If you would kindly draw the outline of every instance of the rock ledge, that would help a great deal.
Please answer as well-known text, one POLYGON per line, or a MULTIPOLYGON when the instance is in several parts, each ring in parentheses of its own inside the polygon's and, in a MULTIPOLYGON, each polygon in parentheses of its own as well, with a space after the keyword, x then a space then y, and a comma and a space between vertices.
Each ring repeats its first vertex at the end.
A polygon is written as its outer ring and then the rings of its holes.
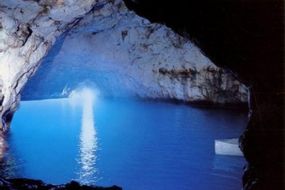
POLYGON ((122 188, 117 186, 105 187, 92 186, 82 185, 76 181, 72 181, 66 184, 60 185, 45 184, 43 181, 23 178, 7 179, 0 178, 0 189, 5 190, 122 190, 122 188))

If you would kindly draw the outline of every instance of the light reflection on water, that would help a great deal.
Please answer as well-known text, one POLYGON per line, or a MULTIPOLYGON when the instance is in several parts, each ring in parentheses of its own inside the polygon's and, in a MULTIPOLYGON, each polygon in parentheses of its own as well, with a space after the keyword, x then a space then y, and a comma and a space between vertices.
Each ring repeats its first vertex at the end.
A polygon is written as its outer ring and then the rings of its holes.
POLYGON ((61 184, 74 179, 84 183, 94 183, 99 186, 109 186, 115 184, 121 186, 126 190, 170 190, 174 189, 185 190, 193 189, 198 190, 236 190, 241 189, 241 178, 244 162, 243 158, 218 156, 214 154, 214 139, 239 137, 247 121, 246 113, 232 112, 228 110, 199 109, 184 105, 179 105, 160 102, 146 102, 130 100, 108 99, 99 98, 94 91, 84 90, 74 92, 69 99, 46 100, 22 102, 19 110, 15 115, 7 141, 9 145, 7 154, 11 161, 16 160, 15 165, 19 168, 6 167, 17 172, 17 177, 24 177, 41 179, 48 183, 61 184))
POLYGON ((91 90, 85 89, 84 90, 80 92, 80 93, 82 100, 82 110, 83 108, 82 117, 82 122, 80 134, 80 158, 79 162, 80 166, 79 179, 82 183, 93 183, 97 181, 94 177, 97 172, 96 165, 96 158, 97 160, 96 152, 98 148, 97 138, 94 120, 94 115, 93 111, 94 103, 94 94, 91 90))

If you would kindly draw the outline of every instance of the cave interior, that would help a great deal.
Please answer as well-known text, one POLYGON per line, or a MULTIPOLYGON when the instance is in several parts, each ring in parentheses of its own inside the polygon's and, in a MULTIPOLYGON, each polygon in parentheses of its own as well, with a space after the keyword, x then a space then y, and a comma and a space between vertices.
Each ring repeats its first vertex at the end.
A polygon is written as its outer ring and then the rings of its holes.
MULTIPOLYGON (((128 8, 134 11, 139 15, 148 19, 152 22, 156 22, 164 24, 183 36, 190 39, 194 43, 216 64, 221 67, 228 69, 244 83, 250 88, 249 109, 249 122, 246 131, 240 136, 240 146, 248 163, 245 169, 243 177, 243 185, 245 190, 284 189, 284 173, 285 169, 284 160, 284 2, 281 0, 255 0, 251 1, 239 0, 219 0, 215 1, 211 0, 178 0, 174 1, 160 0, 153 1, 149 0, 124 0, 128 8)), ((11 120, 12 116, 8 114, 6 120, 11 120)))

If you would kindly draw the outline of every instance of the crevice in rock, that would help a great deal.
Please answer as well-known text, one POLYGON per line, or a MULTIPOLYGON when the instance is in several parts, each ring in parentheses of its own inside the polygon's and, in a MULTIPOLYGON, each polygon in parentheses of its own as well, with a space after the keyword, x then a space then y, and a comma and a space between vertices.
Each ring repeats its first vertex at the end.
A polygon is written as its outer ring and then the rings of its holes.
POLYGON ((22 41, 21 46, 24 46, 28 40, 29 38, 32 34, 32 30, 28 24, 24 25, 19 25, 17 29, 16 36, 17 34, 18 39, 22 41))

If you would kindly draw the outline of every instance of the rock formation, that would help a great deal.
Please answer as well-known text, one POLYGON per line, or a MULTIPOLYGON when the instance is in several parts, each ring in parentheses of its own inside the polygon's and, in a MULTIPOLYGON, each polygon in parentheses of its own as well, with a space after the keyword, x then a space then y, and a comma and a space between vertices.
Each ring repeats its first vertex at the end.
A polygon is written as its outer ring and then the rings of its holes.
POLYGON ((9 189, 18 190, 121 190, 123 189, 117 186, 108 187, 104 187, 92 186, 82 185, 77 182, 73 181, 64 185, 58 185, 46 184, 43 182, 39 180, 34 180, 22 178, 10 179, 6 180, 0 178, 0 188, 3 190, 11 190, 9 189))
POLYGON ((88 14, 70 31, 59 39, 60 43, 55 45, 51 53, 44 60, 38 72, 28 85, 23 94, 25 99, 65 96, 81 82, 85 80, 94 82, 104 96, 133 96, 154 99, 171 99, 189 102, 202 102, 224 104, 238 104, 247 102, 247 88, 237 80, 233 74, 216 66, 202 53, 200 49, 187 38, 183 37, 164 25, 156 23, 152 23, 128 10, 123 1, 115 1, 115 3, 102 1, 94 6, 93 10, 88 14), (50 90, 51 87, 59 89, 50 90))
POLYGON ((81 1, 73 0, 69 1, 55 0, 42 0, 36 1, 30 0, 26 1, 22 0, 5 1, 0 2, 0 104, 0 117, 4 119, 7 123, 11 117, 11 113, 16 109, 19 99, 19 94, 23 86, 32 74, 36 71, 41 59, 45 56, 47 52, 54 43, 57 37, 63 32, 67 30, 77 23, 81 17, 91 10, 96 3, 96 0, 87 0, 81 1))
POLYGON ((28 1, 16 0, 2 2, 0 7, 1 13, 0 74, 0 116, 8 123, 19 102, 20 93, 24 85, 30 77, 37 69, 42 59, 53 44, 58 36, 72 27, 78 25, 69 38, 77 40, 91 40, 89 49, 94 45, 94 51, 104 50, 103 55, 112 61, 118 61, 116 67, 122 75, 129 74, 128 80, 134 83, 138 86, 133 88, 134 84, 129 84, 138 96, 153 98, 170 98, 188 101, 208 101, 218 103, 233 103, 246 102, 247 91, 245 86, 236 80, 234 76, 224 70, 220 69, 204 56, 198 48, 188 40, 175 33, 170 29, 160 24, 153 24, 129 11, 121 0, 111 1, 96 1, 92 0, 84 1, 28 1), (86 14, 84 20, 79 20, 86 14), (104 43, 105 39, 109 43, 104 43))
MULTIPOLYGON (((234 76, 227 71, 217 67, 192 43, 186 38, 179 35, 164 25, 151 23, 147 20, 140 17, 126 8, 121 0, 98 1, 92 0, 71 0, 67 1, 59 0, 9 0, 0 2, 0 117, 4 119, 4 123, 8 123, 17 106, 22 88, 27 81, 37 69, 42 59, 61 34, 73 28, 66 38, 66 43, 76 40, 76 35, 81 40, 90 39, 91 48, 96 47, 92 53, 102 50, 104 56, 108 57, 112 67, 112 72, 120 72, 124 75, 128 74, 126 80, 132 78, 130 86, 138 96, 154 98, 170 98, 188 101, 209 101, 220 103, 245 102, 247 94, 246 89, 234 76), (115 51, 105 52, 111 48, 115 51), (102 47, 96 46, 99 41, 102 47)), ((225 4, 214 3, 209 0, 199 2, 194 1, 186 11, 188 15, 180 14, 186 17, 190 15, 186 25, 191 26, 186 31, 194 42, 217 64, 228 67, 237 72, 242 79, 251 86, 251 118, 248 129, 241 139, 241 146, 249 163, 244 178, 244 185, 247 190, 266 189, 281 189, 283 169, 283 157, 282 150, 284 144, 283 135, 284 131, 283 126, 284 91, 282 58, 283 34, 283 25, 279 18, 283 18, 283 4, 278 0, 273 0, 272 4, 265 0, 261 0, 259 4, 244 3, 243 0, 221 1, 225 4)), ((139 4, 143 0, 127 1, 129 6, 149 19, 166 23, 177 31, 182 27, 185 20, 175 23, 175 19, 167 14, 173 13, 181 1, 175 2, 161 1, 150 6, 156 8, 148 13, 149 4, 139 4), (169 6, 164 10, 162 5, 169 6)), ((104 65, 99 64, 97 69, 106 69, 104 65)))

